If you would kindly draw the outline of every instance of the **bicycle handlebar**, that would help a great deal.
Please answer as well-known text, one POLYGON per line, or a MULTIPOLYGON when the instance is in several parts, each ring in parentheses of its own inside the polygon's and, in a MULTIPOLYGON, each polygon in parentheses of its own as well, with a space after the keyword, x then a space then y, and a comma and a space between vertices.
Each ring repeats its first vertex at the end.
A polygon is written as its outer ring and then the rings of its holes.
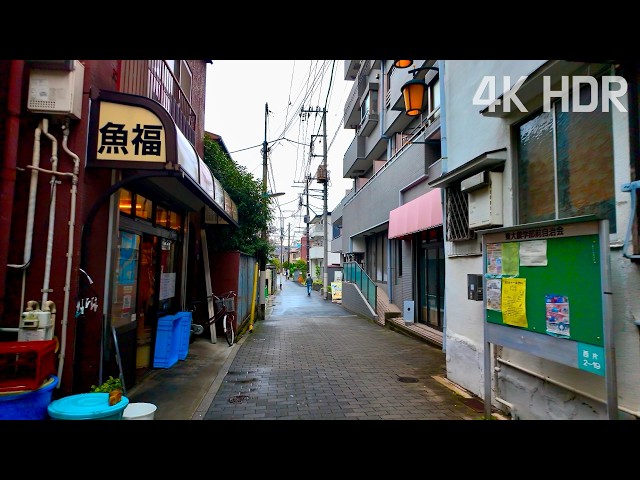
POLYGON ((237 296, 237 293, 234 291, 229 291, 219 295, 217 295, 212 292, 207 298, 212 298, 216 300, 218 300, 231 297, 232 296, 237 296))

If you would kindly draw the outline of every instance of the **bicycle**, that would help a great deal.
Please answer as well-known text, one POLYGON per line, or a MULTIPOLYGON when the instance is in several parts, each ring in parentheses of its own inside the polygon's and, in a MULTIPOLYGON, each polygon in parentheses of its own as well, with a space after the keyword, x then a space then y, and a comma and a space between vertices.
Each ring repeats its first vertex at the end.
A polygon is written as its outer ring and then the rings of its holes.
MULTIPOLYGON (((237 295, 235 291, 230 291, 218 296, 212 293, 208 298, 213 298, 214 302, 214 314, 207 322, 211 330, 215 328, 215 323, 219 320, 221 320, 222 328, 227 342, 229 346, 233 346, 235 339, 235 321, 236 317, 235 310, 235 299, 237 295)), ((212 331, 212 336, 214 335, 212 331)))
POLYGON ((189 343, 194 341, 196 335, 200 335, 204 333, 205 327, 209 327, 211 334, 211 342, 216 344, 216 322, 221 321, 222 329, 228 344, 232 346, 235 340, 235 321, 236 317, 235 310, 235 298, 237 295, 233 290, 219 296, 212 294, 207 297, 207 301, 213 300, 214 316, 210 317, 203 323, 196 320, 197 305, 203 303, 198 300, 193 300, 189 303, 191 308, 187 311, 192 311, 192 319, 189 343))

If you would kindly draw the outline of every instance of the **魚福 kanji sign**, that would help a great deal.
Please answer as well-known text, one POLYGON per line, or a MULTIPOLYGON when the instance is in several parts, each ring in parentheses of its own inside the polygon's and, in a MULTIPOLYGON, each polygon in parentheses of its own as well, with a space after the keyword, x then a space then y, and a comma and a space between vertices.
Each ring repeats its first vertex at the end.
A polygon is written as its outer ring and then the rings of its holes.
POLYGON ((141 107, 114 103, 102 101, 100 107, 95 158, 97 162, 102 160, 111 161, 166 163, 166 136, 161 120, 151 111, 141 107))

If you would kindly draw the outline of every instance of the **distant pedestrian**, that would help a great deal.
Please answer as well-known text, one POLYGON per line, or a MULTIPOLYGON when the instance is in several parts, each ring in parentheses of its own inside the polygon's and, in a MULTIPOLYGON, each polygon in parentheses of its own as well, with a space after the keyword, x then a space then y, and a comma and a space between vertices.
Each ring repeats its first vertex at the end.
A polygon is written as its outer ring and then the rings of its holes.
POLYGON ((306 282, 305 282, 307 290, 308 295, 309 297, 311 292, 313 281, 310 275, 311 274, 307 274, 306 282))

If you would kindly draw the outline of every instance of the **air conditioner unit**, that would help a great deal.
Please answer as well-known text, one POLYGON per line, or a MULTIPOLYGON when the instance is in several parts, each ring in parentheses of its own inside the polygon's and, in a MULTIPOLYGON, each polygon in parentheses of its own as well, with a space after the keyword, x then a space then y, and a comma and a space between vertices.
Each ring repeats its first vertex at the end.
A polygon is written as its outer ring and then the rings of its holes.
POLYGON ((32 68, 30 72, 27 106, 28 110, 35 113, 62 115, 68 116, 74 119, 80 119, 82 110, 82 97, 84 74, 84 66, 77 60, 73 60, 73 70, 42 68, 32 68))
POLYGON ((468 192, 469 224, 469 228, 473 229, 497 226, 503 225, 502 184, 502 172, 488 172, 489 184, 468 192))

